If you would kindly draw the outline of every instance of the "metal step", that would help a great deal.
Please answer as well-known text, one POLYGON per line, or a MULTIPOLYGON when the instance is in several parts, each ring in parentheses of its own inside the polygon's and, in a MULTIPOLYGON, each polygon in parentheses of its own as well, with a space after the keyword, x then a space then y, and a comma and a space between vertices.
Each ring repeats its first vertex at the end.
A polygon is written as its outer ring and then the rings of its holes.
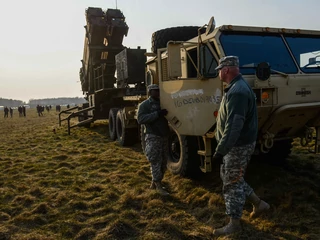
POLYGON ((198 150, 197 153, 202 156, 209 157, 211 157, 211 155, 206 155, 204 150, 198 150))
POLYGON ((201 160, 201 165, 200 167, 201 171, 205 173, 213 171, 212 170, 212 164, 211 160, 212 156, 210 154, 206 154, 206 151, 202 150, 198 150, 197 152, 201 157, 202 155, 201 160))
POLYGON ((93 118, 89 118, 87 119, 82 121, 77 123, 77 124, 70 126, 70 128, 74 128, 74 127, 86 125, 86 124, 94 122, 94 119, 93 118))

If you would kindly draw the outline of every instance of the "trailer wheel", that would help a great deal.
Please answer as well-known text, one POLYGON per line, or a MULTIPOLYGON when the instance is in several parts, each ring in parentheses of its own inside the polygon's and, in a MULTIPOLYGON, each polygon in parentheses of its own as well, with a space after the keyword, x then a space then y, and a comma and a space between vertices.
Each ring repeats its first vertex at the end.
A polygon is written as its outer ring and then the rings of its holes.
POLYGON ((168 170, 174 174, 179 175, 184 177, 187 176, 191 176, 193 177, 201 174, 199 157, 196 150, 197 148, 197 144, 194 137, 187 136, 181 135, 172 128, 170 133, 168 142, 169 148, 168 154, 167 165, 168 170))
MULTIPOLYGON (((167 42, 171 40, 174 41, 185 41, 195 37, 198 35, 198 31, 199 27, 197 26, 182 26, 178 27, 175 27, 163 29, 157 31, 152 34, 152 40, 151 38, 152 43, 151 52, 156 53, 159 48, 164 48, 167 46, 167 42)), ((201 33, 204 33, 206 29, 201 29, 201 33)))
POLYGON ((273 146, 268 153, 261 153, 258 155, 253 157, 254 160, 262 160, 268 163, 268 162, 274 164, 281 164, 285 163, 286 158, 291 154, 292 149, 293 145, 292 146, 293 139, 284 139, 286 140, 275 141, 273 146))
POLYGON ((266 155, 269 161, 276 162, 281 163, 279 162, 284 162, 286 159, 291 153, 293 145, 292 146, 293 139, 287 139, 285 140, 275 141, 273 146, 270 150, 266 155))
POLYGON ((137 129, 135 128, 126 128, 123 114, 122 110, 118 110, 116 117, 116 124, 117 140, 121 146, 128 146, 132 145, 136 142, 137 136, 137 129))
MULTIPOLYGON (((78 122, 80 122, 88 119, 88 115, 87 117, 88 113, 86 112, 82 113, 82 114, 78 116, 78 122)), ((80 107, 78 107, 78 111, 89 107, 89 103, 85 103, 80 107)), ((88 124, 80 125, 86 128, 90 128, 91 124, 92 123, 86 123, 88 124)))
POLYGON ((109 135, 110 139, 114 141, 117 139, 116 122, 117 113, 119 109, 117 108, 111 108, 109 112, 109 122, 108 120, 109 135))
POLYGON ((146 145, 145 138, 145 131, 144 133, 145 129, 145 125, 143 124, 141 124, 140 127, 140 138, 142 150, 145 155, 145 149, 146 145))

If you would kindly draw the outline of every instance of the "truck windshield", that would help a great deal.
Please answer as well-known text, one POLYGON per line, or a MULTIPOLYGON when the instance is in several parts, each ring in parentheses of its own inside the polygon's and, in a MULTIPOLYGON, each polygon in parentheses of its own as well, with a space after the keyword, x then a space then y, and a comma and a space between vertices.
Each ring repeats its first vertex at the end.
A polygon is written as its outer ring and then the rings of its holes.
POLYGON ((286 36, 285 38, 298 64, 303 72, 310 73, 319 73, 320 71, 320 37, 318 36, 309 36, 311 37, 305 36, 296 36, 292 37, 290 36, 286 36))
POLYGON ((299 72, 289 52, 280 35, 265 35, 250 33, 251 34, 246 34, 234 32, 233 33, 227 32, 222 32, 220 39, 223 49, 226 55, 235 55, 239 57, 240 66, 240 70, 243 75, 249 75, 255 74, 255 70, 254 66, 261 62, 268 62, 271 68, 277 71, 289 74, 299 72))

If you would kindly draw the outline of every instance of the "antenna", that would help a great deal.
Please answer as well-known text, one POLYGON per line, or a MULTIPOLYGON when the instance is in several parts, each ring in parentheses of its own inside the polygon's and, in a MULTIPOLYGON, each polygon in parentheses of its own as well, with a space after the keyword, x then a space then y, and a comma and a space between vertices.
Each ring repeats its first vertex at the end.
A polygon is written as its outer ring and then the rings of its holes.
POLYGON ((115 0, 116 2, 116 10, 117 8, 117 0, 115 0))

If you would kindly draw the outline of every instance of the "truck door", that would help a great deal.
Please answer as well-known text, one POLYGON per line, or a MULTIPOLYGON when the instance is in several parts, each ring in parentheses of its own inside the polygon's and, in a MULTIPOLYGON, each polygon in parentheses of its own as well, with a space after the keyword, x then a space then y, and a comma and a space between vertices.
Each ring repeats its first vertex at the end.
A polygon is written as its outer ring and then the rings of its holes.
POLYGON ((222 96, 222 84, 215 69, 218 61, 214 56, 206 44, 196 47, 184 48, 178 45, 168 45, 167 58, 163 53, 161 61, 158 54, 158 67, 161 107, 168 110, 167 118, 172 127, 175 128, 180 135, 202 136, 214 125, 216 116, 222 96), (197 57, 199 53, 199 58, 197 57))

